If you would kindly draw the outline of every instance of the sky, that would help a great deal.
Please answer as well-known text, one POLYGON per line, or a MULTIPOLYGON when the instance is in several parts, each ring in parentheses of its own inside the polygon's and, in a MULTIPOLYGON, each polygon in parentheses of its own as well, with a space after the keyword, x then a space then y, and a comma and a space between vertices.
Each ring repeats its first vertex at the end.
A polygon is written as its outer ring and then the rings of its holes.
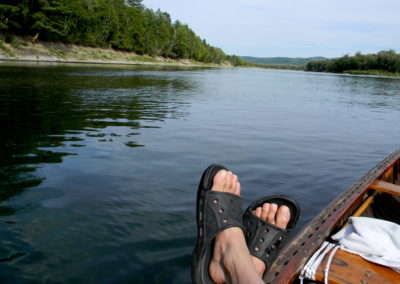
POLYGON ((346 54, 352 55, 359 50, 362 54, 375 53, 381 50, 393 49, 400 54, 400 0, 204 0, 200 1, 190 0, 143 0, 143 4, 148 8, 155 10, 159 8, 163 11, 169 13, 173 21, 178 20, 186 24, 199 36, 213 46, 221 48, 225 53, 243 56, 268 57, 301 57, 322 56, 330 58, 342 56, 346 54))

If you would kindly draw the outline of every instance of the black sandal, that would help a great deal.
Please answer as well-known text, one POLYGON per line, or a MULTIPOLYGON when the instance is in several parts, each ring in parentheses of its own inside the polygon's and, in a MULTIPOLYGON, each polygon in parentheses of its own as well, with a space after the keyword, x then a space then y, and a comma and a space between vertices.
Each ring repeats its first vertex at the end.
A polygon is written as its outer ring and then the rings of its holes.
POLYGON ((211 260, 214 244, 214 239, 219 232, 231 227, 240 227, 243 231, 242 221, 241 200, 240 196, 228 193, 215 191, 211 191, 214 176, 221 170, 227 170, 224 166, 214 164, 208 167, 203 174, 200 182, 197 194, 197 210, 196 214, 197 224, 197 242, 193 252, 192 265, 192 279, 194 283, 214 283, 211 279, 209 273, 209 265, 211 260))
POLYGON ((243 218, 243 223, 245 228, 246 234, 245 233, 247 245, 251 254, 264 262, 266 266, 266 270, 263 275, 265 275, 287 240, 290 233, 297 223, 300 213, 300 209, 298 203, 289 197, 281 195, 271 195, 260 199, 252 203, 245 212, 243 218), (276 203, 278 206, 285 205, 290 209, 290 219, 286 228, 287 229, 282 229, 263 220, 253 214, 253 210, 263 205, 265 203, 276 203))

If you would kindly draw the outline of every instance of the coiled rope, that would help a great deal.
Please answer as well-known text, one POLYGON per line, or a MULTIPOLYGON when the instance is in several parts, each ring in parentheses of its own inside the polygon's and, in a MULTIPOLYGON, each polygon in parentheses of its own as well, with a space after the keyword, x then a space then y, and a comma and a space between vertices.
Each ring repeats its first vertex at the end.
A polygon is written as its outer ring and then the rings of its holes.
POLYGON ((303 284, 303 280, 304 278, 312 280, 316 280, 315 278, 317 269, 326 255, 331 251, 326 266, 324 276, 324 284, 328 284, 328 275, 331 262, 337 250, 340 246, 339 245, 330 243, 325 241, 309 260, 303 268, 300 273, 299 278, 301 284, 303 284))

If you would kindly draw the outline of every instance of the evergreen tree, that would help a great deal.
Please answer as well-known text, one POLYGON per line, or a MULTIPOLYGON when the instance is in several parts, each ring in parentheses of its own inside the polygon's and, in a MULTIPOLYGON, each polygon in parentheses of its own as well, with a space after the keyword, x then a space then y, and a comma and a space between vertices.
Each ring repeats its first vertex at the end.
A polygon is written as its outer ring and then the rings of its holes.
POLYGON ((388 50, 386 51, 381 51, 376 54, 372 54, 364 55, 358 52, 353 56, 345 55, 337 59, 313 61, 309 62, 306 67, 306 71, 330 72, 334 72, 339 73, 346 71, 353 70, 379 70, 391 72, 395 73, 400 72, 400 54, 398 54, 393 50, 388 50))
POLYGON ((0 4, 0 31, 3 30, 3 31, 10 30, 8 31, 16 30, 20 28, 20 23, 19 25, 17 16, 18 15, 20 11, 19 7, 9 4, 0 4))
MULTIPOLYGON (((237 57, 226 56, 222 50, 208 45, 205 40, 200 39, 188 26, 178 21, 172 23, 169 14, 160 10, 154 11, 144 7, 141 0, 2 0, 0 7, 0 31, 6 33, 32 36, 33 41, 37 40, 50 41, 57 41, 95 46, 110 46, 116 49, 132 51, 142 54, 155 55, 174 58, 187 58, 209 63, 221 63, 225 61, 231 61, 234 65, 242 63, 237 57)), ((384 61, 387 56, 382 54, 380 58, 384 61)))

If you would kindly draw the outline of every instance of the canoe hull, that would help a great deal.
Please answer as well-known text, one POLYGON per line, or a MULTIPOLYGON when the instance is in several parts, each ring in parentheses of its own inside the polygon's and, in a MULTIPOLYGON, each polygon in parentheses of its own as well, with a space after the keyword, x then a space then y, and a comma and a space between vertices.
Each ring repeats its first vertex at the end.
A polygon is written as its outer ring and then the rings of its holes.
POLYGON ((269 272, 263 280, 267 283, 290 283, 295 282, 302 268, 308 260, 334 230, 343 226, 347 220, 369 196, 370 188, 371 184, 379 178, 388 173, 388 169, 392 168, 400 162, 400 150, 389 156, 350 187, 346 190, 306 226, 302 231, 298 233, 294 240, 283 249, 280 255, 271 267, 269 272))

